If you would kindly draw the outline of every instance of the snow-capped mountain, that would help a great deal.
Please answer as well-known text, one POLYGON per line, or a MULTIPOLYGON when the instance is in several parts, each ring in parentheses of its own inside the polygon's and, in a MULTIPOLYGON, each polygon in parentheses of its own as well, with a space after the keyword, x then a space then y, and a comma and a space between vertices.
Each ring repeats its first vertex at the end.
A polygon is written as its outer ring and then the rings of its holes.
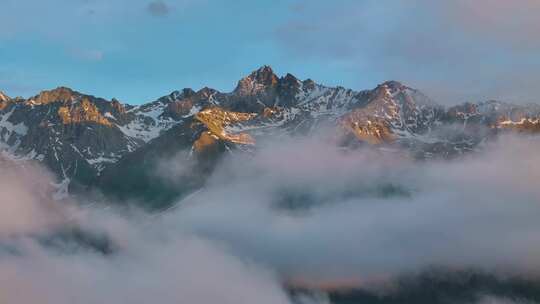
POLYGON ((34 159, 43 162, 63 179, 75 179, 86 182, 96 177, 106 164, 114 163, 126 154, 132 152, 173 125, 179 119, 164 115, 167 105, 160 100, 144 106, 137 107, 125 105, 114 99, 110 101, 77 92, 65 87, 60 87, 53 90, 43 92, 31 98, 14 100, 8 99, 3 102, 0 113, 0 142, 6 155, 13 159, 20 160, 34 159))
POLYGON ((34 160, 44 163, 67 185, 71 180, 73 185, 115 184, 115 178, 127 171, 130 167, 148 163, 148 158, 173 154, 181 150, 191 150, 192 157, 208 160, 227 150, 251 150, 261 138, 271 135, 286 135, 309 134, 328 127, 332 128, 342 144, 355 146, 364 143, 377 145, 405 147, 420 158, 456 155, 475 148, 481 142, 504 129, 531 132, 539 131, 540 105, 517 105, 494 101, 461 104, 447 109, 435 103, 419 91, 395 81, 386 82, 371 90, 357 91, 340 87, 328 87, 309 80, 300 80, 289 73, 279 78, 269 66, 264 66, 240 80, 233 92, 225 93, 209 88, 199 90, 183 89, 142 105, 133 106, 114 99, 109 101, 62 87, 40 93, 27 99, 12 99, 0 92, 0 143, 4 156, 19 161, 34 160))

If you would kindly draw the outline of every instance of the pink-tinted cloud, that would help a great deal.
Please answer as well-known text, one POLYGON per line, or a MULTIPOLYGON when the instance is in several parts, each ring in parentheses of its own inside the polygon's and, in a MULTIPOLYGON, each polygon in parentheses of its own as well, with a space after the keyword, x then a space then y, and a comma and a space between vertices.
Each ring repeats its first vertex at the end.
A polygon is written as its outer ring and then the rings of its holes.
POLYGON ((224 247, 178 231, 167 231, 158 222, 151 225, 144 224, 149 219, 144 214, 137 218, 138 222, 120 216, 111 209, 80 207, 73 201, 53 201, 54 181, 43 169, 31 164, 17 165, 2 159, 0 166, 0 302, 27 304, 35 303, 56 304, 80 303, 85 304, 110 303, 235 303, 289 304, 289 298, 271 272, 234 256, 224 247), (104 234, 114 245, 115 251, 106 255, 82 248, 72 251, 73 247, 59 243, 53 248, 39 241, 43 237, 54 237, 56 232, 78 226, 86 233, 98 232, 104 234))
POLYGON ((539 68, 540 60, 537 50, 540 46, 540 39, 536 33, 540 30, 540 20, 537 16, 539 7, 538 1, 530 0, 508 1, 501 0, 455 1, 434 1, 424 0, 402 1, 350 1, 342 0, 328 4, 321 1, 304 2, 304 10, 292 10, 293 17, 276 31, 276 37, 292 55, 339 63, 355 71, 359 80, 376 78, 380 82, 390 79, 400 80, 424 90, 441 102, 456 103, 466 100, 499 98, 517 102, 537 102, 535 83, 540 80, 539 68))
POLYGON ((435 265, 452 269, 469 268, 527 276, 540 274, 540 239, 537 234, 540 193, 537 186, 540 159, 535 152, 540 146, 538 138, 504 138, 500 142, 487 146, 483 152, 450 162, 417 163, 400 154, 382 154, 371 151, 344 151, 320 142, 291 141, 281 140, 269 143, 259 155, 228 159, 204 190, 181 202, 178 210, 166 216, 170 225, 193 231, 198 235, 226 242, 237 253, 277 270, 284 280, 322 286, 372 284, 390 279, 405 273, 420 271, 435 265))

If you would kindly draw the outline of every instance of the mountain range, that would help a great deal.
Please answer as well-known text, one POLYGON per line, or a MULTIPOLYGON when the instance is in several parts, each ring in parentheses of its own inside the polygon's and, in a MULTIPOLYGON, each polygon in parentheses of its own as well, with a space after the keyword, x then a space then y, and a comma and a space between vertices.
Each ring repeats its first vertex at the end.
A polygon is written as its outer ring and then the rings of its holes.
POLYGON ((341 87, 330 87, 319 84, 310 79, 301 80, 290 74, 279 78, 269 66, 263 66, 240 80, 232 92, 225 93, 206 87, 196 91, 186 88, 141 105, 131 105, 114 99, 108 100, 79 92, 66 87, 59 87, 28 98, 11 98, 0 92, 0 149, 5 160, 16 162, 38 161, 51 170, 58 179, 58 195, 98 190, 119 200, 135 200, 147 202, 153 206, 164 206, 174 198, 201 186, 222 154, 254 151, 265 138, 285 136, 290 137, 314 134, 323 131, 329 131, 336 144, 353 149, 359 146, 370 146, 386 151, 405 150, 417 159, 452 158, 479 148, 485 142, 503 132, 540 132, 540 105, 534 104, 520 105, 491 100, 477 103, 465 103, 450 107, 439 105, 421 92, 395 81, 385 82, 370 90, 357 91, 341 87), (176 158, 194 163, 191 174, 179 178, 183 182, 172 184, 156 176, 155 169, 160 160, 176 158))

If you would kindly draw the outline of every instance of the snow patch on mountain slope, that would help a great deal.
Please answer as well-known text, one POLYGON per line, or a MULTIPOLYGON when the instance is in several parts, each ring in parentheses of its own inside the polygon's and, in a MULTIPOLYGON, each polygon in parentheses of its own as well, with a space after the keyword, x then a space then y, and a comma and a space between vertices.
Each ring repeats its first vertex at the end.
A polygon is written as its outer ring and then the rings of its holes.
POLYGON ((144 142, 148 142, 153 139, 159 136, 162 131, 169 129, 172 125, 160 125, 153 120, 150 124, 145 123, 145 118, 138 117, 126 125, 117 125, 120 130, 127 136, 133 138, 137 138, 143 140, 144 142))
MULTIPOLYGON (((140 139, 147 142, 157 137, 177 124, 180 121, 163 115, 167 106, 167 104, 163 102, 153 102, 155 103, 135 107, 129 111, 127 111, 136 115, 135 119, 124 125, 117 124, 117 127, 128 137, 140 139)), ((183 118, 193 116, 201 110, 201 107, 197 106, 193 106, 188 114, 184 115, 183 118)), ((170 97, 168 97, 170 101, 174 100, 170 97)))
POLYGON ((24 136, 27 134, 28 130, 27 126, 24 123, 14 124, 9 121, 9 119, 13 113, 15 109, 12 109, 11 111, 7 113, 0 116, 0 129, 1 127, 4 134, 1 138, 5 141, 6 141, 10 138, 8 136, 12 135, 14 133, 20 136, 24 136))
POLYGON ((357 93, 355 91, 339 87, 335 88, 331 88, 316 84, 313 89, 307 89, 302 85, 299 92, 296 96, 298 102, 299 108, 310 113, 313 118, 321 115, 339 115, 345 113, 350 106, 358 101, 355 97, 357 93))
POLYGON ((28 127, 22 122, 17 124, 13 124, 9 119, 15 110, 13 109, 6 113, 0 115, 0 150, 3 150, 3 155, 11 159, 17 158, 15 151, 17 150, 21 143, 21 138, 25 136, 28 131, 28 127))

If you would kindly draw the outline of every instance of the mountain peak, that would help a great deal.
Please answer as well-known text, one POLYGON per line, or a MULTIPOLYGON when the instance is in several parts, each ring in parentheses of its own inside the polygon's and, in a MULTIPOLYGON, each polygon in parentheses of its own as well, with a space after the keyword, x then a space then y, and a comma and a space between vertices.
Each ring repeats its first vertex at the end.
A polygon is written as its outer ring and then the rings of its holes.
POLYGON ((389 81, 386 81, 376 87, 374 91, 376 92, 377 96, 381 97, 386 96, 394 96, 397 94, 404 93, 408 91, 416 91, 398 81, 392 80, 389 81))
POLYGON ((257 83, 268 85, 276 84, 278 80, 277 76, 269 65, 265 65, 254 71, 247 77, 247 78, 257 83))
POLYGON ((74 93, 75 91, 68 87, 64 86, 60 86, 55 88, 54 89, 42 91, 43 92, 60 93, 64 93, 68 92, 70 93, 74 93))
POLYGON ((398 89, 405 88, 406 86, 400 82, 395 80, 388 80, 390 81, 386 81, 380 86, 385 86, 391 89, 398 89))
POLYGON ((239 81, 237 86, 234 92, 244 95, 255 95, 264 90, 277 86, 279 79, 274 73, 271 67, 267 65, 265 65, 260 68, 252 72, 249 76, 245 77, 239 81))
POLYGON ((287 83, 292 84, 300 83, 300 81, 293 75, 289 73, 288 73, 282 78, 283 82, 287 83))
POLYGON ((268 65, 263 65, 258 69, 254 71, 250 74, 250 76, 257 75, 273 75, 274 73, 272 67, 268 65))
POLYGON ((10 100, 12 99, 1 91, 0 92, 0 102, 6 102, 10 100))
POLYGON ((30 99, 36 102, 41 104, 45 104, 53 102, 58 101, 64 102, 73 100, 76 97, 81 95, 70 88, 61 86, 51 90, 46 90, 41 92, 36 96, 30 99))
POLYGON ((209 87, 205 86, 195 93, 197 94, 205 96, 209 96, 217 92, 216 90, 209 87))

